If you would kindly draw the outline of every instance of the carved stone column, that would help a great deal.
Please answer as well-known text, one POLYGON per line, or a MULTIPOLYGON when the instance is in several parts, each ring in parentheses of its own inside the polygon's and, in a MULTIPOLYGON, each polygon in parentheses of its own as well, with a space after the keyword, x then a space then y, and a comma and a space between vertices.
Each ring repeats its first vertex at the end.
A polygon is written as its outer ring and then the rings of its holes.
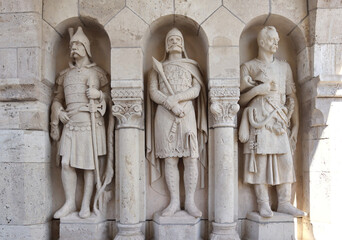
POLYGON ((118 121, 116 126, 118 137, 117 149, 118 164, 119 184, 120 192, 119 190, 120 214, 120 220, 118 224, 119 232, 115 238, 115 240, 124 239, 135 239, 133 240, 145 239, 141 231, 141 223, 139 223, 140 211, 139 206, 139 130, 143 128, 143 111, 142 107, 143 99, 143 93, 141 88, 114 88, 112 91, 113 102, 114 104, 112 108, 113 114, 118 121))
POLYGON ((214 189, 211 191, 214 195, 214 222, 212 222, 212 232, 210 236, 210 240, 235 240, 240 239, 236 231, 236 214, 235 214, 237 206, 237 163, 234 154, 234 126, 236 126, 236 115, 239 109, 239 105, 237 104, 239 93, 239 88, 215 87, 210 89, 209 93, 210 101, 210 126, 213 130, 214 135, 213 158, 213 175, 211 179, 214 181, 214 189))

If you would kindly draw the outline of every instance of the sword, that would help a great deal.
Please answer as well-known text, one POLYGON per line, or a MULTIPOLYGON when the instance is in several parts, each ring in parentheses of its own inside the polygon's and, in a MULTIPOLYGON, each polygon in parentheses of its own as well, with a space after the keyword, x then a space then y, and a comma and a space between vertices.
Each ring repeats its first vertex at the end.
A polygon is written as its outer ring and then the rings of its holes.
MULTIPOLYGON (((79 110, 82 111, 86 111, 90 112, 91 118, 91 127, 92 137, 93 155, 95 168, 96 182, 96 188, 98 191, 101 187, 101 183, 99 169, 99 165, 96 136, 96 128, 95 130, 96 125, 95 118, 95 114, 97 111, 103 116, 106 110, 106 105, 104 100, 102 100, 99 104, 95 104, 95 103, 94 99, 90 99, 88 105, 80 108, 79 110)), ((90 80, 89 78, 88 85, 89 87, 94 88, 95 88, 94 83, 91 78, 90 80)))

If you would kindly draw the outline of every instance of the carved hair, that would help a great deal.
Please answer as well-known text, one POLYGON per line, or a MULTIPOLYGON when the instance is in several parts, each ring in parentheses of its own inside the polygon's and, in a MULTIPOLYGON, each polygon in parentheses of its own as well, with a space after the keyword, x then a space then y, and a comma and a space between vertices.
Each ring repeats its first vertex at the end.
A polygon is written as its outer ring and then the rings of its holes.
POLYGON ((266 26, 260 30, 257 36, 257 42, 259 47, 260 45, 261 40, 265 40, 265 39, 269 38, 269 33, 270 31, 274 31, 277 32, 276 28, 273 26, 266 26))

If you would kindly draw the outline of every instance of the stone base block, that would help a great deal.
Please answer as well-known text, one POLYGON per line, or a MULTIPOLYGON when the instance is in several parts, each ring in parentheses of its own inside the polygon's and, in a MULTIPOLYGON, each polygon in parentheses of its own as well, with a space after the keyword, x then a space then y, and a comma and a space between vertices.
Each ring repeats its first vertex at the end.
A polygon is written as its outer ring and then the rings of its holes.
POLYGON ((43 223, 45 224, 29 225, 26 226, 22 225, 0 225, 0 239, 9 240, 35 240, 39 239, 43 240, 47 240, 51 239, 51 235, 50 230, 51 226, 50 223, 43 223))
POLYGON ((105 219, 101 217, 98 217, 93 214, 87 219, 83 219, 78 216, 78 212, 74 212, 66 217, 60 219, 60 240, 80 240, 78 239, 87 240, 109 240, 107 224, 105 219))
POLYGON ((184 211, 178 211, 174 216, 168 217, 163 217, 160 212, 154 214, 153 220, 154 232, 154 240, 199 240, 201 239, 200 234, 200 218, 196 218, 190 215, 184 211))
POLYGON ((279 240, 283 240, 296 239, 295 232, 294 220, 293 216, 285 214, 274 212, 274 216, 271 218, 262 218, 259 214, 255 212, 250 212, 247 216, 245 237, 242 239, 247 240, 272 240, 276 239, 279 240))

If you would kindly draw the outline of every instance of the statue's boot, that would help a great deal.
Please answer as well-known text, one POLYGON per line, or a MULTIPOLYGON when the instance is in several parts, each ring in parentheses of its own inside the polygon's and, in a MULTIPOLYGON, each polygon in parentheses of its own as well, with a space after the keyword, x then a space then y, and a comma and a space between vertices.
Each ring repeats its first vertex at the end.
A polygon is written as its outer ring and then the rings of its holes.
POLYGON ((65 194, 66 200, 65 204, 54 214, 54 218, 59 219, 68 215, 71 213, 76 211, 76 207, 75 198, 76 189, 77 177, 75 169, 70 167, 68 164, 64 166, 62 162, 62 181, 65 194))
POLYGON ((171 196, 170 202, 167 208, 165 208, 162 212, 162 216, 171 216, 175 214, 175 212, 180 211, 179 180, 178 159, 179 158, 169 158, 165 159, 165 178, 170 194, 170 198, 171 196))
POLYGON ((94 185, 94 171, 92 170, 84 170, 84 191, 82 203, 80 212, 79 213, 79 217, 83 218, 87 218, 90 217, 91 213, 90 208, 90 201, 92 196, 94 185))
POLYGON ((257 199, 258 207, 258 209, 260 216, 267 218, 269 218, 273 216, 273 213, 270 207, 269 201, 268 190, 268 186, 265 184, 255 184, 254 187, 257 199))
POLYGON ((197 159, 190 158, 186 158, 182 161, 184 161, 184 168, 185 166, 184 173, 185 194, 185 210, 191 215, 195 217, 201 217, 202 213, 197 207, 194 200, 195 196, 195 194, 198 178, 198 174, 197 159))
POLYGON ((286 184, 281 184, 276 186, 278 197, 278 207, 277 212, 283 213, 291 215, 295 217, 302 217, 307 216, 307 213, 298 209, 291 204, 291 183, 284 183, 286 184))

